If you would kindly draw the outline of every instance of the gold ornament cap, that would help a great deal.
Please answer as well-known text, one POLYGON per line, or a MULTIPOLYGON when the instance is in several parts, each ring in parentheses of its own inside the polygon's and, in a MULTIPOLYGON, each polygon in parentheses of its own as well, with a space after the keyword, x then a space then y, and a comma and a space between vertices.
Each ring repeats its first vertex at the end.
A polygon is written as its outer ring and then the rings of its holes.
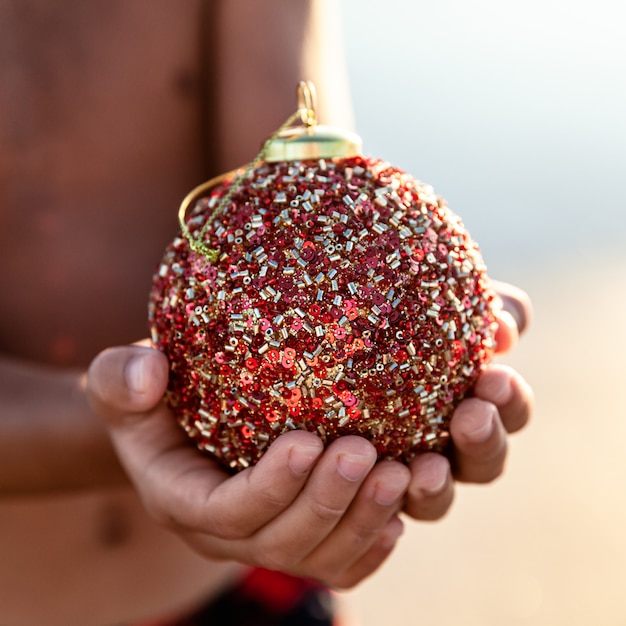
POLYGON ((317 124, 316 115, 316 96, 314 84, 309 81, 301 81, 297 87, 298 113, 303 125, 284 129, 267 141, 264 147, 263 160, 267 162, 296 161, 311 159, 323 159, 337 157, 347 158, 362 155, 362 140, 357 134, 346 130, 317 124))
POLYGON ((241 169, 222 175, 200 185, 191 191, 183 200, 179 209, 178 215, 181 232, 188 241, 191 249, 204 256, 211 262, 215 262, 219 254, 218 250, 209 246, 204 240, 207 231, 218 214, 226 209, 233 194, 252 173, 255 167, 261 162, 299 161, 313 159, 347 158, 361 155, 362 142, 359 136, 351 132, 326 126, 317 126, 315 86, 309 81, 301 81, 297 87, 298 108, 264 144, 261 150, 254 160, 241 169), (209 193, 212 188, 228 179, 232 180, 227 191, 207 219, 198 236, 192 235, 186 221, 187 211, 200 197, 209 193), (302 123, 301 127, 291 125, 299 117, 302 123))

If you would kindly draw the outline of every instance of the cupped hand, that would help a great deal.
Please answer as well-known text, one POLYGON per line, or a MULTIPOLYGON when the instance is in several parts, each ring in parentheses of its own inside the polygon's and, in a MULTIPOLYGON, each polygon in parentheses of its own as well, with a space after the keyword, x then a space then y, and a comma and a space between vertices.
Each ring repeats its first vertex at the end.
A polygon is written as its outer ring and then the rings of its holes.
MULTIPOLYGON (((507 434, 521 429, 530 419, 534 402, 532 390, 522 377, 512 368, 498 364, 492 364, 485 367, 475 385, 472 396, 462 401, 455 411, 451 421, 450 428, 452 450, 447 457, 436 453, 426 453, 415 458, 410 465, 412 477, 406 500, 405 513, 418 520, 437 520, 447 512, 453 500, 455 482, 487 483, 495 479, 503 472, 507 451, 507 434)), ((503 306, 497 315, 498 329, 496 334, 497 352, 504 353, 514 347, 520 335, 529 325, 532 314, 531 302, 525 292, 509 284, 497 282, 495 286, 503 306)))
POLYGON ((319 580, 333 587, 351 587, 378 568, 391 551, 404 526, 397 516, 411 478, 409 469, 397 462, 376 463, 376 450, 361 437, 343 437, 324 449, 318 437, 302 430, 280 435, 257 464, 233 476, 194 448, 162 401, 168 378, 168 362, 162 354, 147 347, 131 346, 106 350, 93 361, 86 384, 93 408, 105 421, 122 464, 154 520, 176 532, 198 552, 210 559, 226 559, 265 567, 319 580))
MULTIPOLYGON (((452 453, 449 458, 432 452, 420 455, 407 467, 391 461, 376 462, 376 450, 361 437, 343 437, 324 449, 321 441, 314 434, 298 430, 279 437, 256 465, 232 476, 214 461, 198 453, 162 401, 168 378, 168 362, 162 354, 148 347, 130 346, 106 350, 93 361, 86 383, 92 406, 107 424, 119 458, 153 519, 179 535, 206 558, 234 560, 312 578, 338 588, 351 587, 375 571, 389 555, 403 529, 399 510, 418 520, 435 520, 444 515, 452 503, 455 481, 489 482, 501 474, 506 456, 506 435, 526 425, 532 409, 533 393, 519 374, 504 365, 487 365, 475 385, 474 393, 457 407, 451 422, 452 453)), ((527 295, 511 286, 498 284, 504 306, 498 317, 497 343, 499 353, 512 348, 530 318, 531 310, 527 295)))

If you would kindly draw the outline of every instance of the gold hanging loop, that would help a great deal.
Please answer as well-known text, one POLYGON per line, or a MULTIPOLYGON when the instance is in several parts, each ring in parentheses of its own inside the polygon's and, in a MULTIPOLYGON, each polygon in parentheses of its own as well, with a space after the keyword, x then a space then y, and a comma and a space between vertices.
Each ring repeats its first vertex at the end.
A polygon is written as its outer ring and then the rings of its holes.
POLYGON ((314 84, 310 81, 300 81, 297 88, 297 97, 298 111, 300 115, 302 123, 307 127, 311 127, 317 124, 316 114, 317 102, 316 90, 314 84))
POLYGON ((204 256, 212 263, 218 259, 218 251, 205 242, 206 236, 215 218, 227 208, 234 194, 251 175, 255 167, 263 160, 269 163, 280 161, 293 161, 339 157, 348 158, 361 154, 361 139, 353 133, 324 126, 317 126, 316 109, 316 91, 312 81, 301 81, 297 88, 297 110, 266 140, 258 154, 247 166, 213 179, 192 190, 181 203, 178 216, 182 235, 187 239, 192 250, 204 256), (219 184, 226 184, 230 182, 226 191, 197 234, 192 236, 186 221, 188 211, 197 200, 219 184), (291 126, 299 117, 303 126, 291 126))

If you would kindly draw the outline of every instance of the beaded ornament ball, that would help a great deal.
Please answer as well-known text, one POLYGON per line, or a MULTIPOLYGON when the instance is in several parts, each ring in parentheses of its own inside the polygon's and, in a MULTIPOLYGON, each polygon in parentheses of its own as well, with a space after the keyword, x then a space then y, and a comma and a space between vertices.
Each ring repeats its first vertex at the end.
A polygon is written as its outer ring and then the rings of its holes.
POLYGON ((190 205, 183 231, 168 247, 155 275, 148 308, 153 342, 169 359, 171 370, 166 400, 178 421, 199 447, 235 471, 255 463, 275 438, 288 430, 303 429, 316 433, 325 443, 347 434, 364 436, 375 444, 380 457, 408 461, 424 450, 443 450, 449 437, 448 426, 452 411, 469 390, 495 348, 494 296, 477 246, 458 218, 430 187, 379 159, 356 155, 296 160, 260 161, 243 175, 226 176, 190 205))

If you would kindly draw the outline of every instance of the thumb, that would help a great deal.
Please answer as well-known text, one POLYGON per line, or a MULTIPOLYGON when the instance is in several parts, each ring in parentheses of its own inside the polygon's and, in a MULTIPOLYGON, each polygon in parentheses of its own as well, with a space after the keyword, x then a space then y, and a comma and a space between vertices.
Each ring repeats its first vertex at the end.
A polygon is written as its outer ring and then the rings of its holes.
POLYGON ((158 351, 150 348, 133 345, 107 349, 98 355, 90 365, 87 375, 87 391, 90 402, 95 411, 112 426, 133 415, 149 412, 159 404, 167 386, 168 378, 168 365, 166 357, 158 351))

